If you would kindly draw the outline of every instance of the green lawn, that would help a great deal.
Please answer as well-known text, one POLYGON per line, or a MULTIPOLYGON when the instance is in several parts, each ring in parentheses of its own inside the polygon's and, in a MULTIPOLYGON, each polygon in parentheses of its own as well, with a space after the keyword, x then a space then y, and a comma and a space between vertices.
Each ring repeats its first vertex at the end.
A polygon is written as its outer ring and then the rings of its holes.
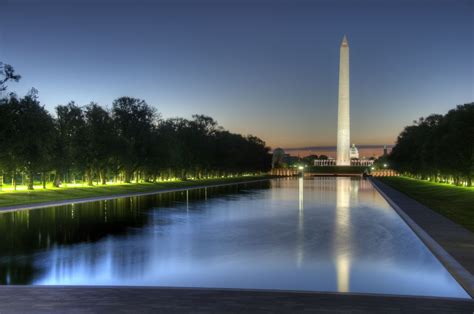
POLYGON ((435 183, 403 177, 383 177, 378 179, 418 201, 448 218, 474 232, 474 187, 461 187, 447 184, 435 183))
POLYGON ((190 187, 204 185, 209 185, 258 180, 273 177, 266 175, 259 176, 250 176, 227 178, 210 179, 179 181, 175 181, 152 183, 133 183, 129 184, 101 185, 90 187, 68 187, 58 188, 36 189, 32 191, 6 191, 0 192, 0 207, 25 204, 30 204, 54 201, 76 199, 92 197, 115 195, 129 193, 156 191, 173 188, 190 187))

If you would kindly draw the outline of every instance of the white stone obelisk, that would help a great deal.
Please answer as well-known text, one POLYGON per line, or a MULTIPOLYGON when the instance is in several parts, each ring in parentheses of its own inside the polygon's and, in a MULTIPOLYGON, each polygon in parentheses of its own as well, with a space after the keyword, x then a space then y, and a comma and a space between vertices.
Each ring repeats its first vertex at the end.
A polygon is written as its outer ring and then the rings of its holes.
POLYGON ((337 143, 337 155, 336 164, 339 166, 346 166, 350 165, 350 112, 349 77, 349 48, 346 36, 344 35, 340 48, 339 82, 338 107, 338 120, 337 143))

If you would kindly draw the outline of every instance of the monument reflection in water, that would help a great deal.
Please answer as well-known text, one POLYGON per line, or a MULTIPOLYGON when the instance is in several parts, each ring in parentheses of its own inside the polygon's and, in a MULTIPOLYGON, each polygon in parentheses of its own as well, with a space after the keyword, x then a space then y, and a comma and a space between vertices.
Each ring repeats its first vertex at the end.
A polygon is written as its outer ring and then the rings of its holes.
POLYGON ((74 285, 133 285, 267 289, 346 292, 362 292, 459 297, 467 297, 466 293, 372 186, 369 181, 347 178, 324 177, 307 179, 297 178, 272 180, 266 182, 172 193, 20 212, 0 214, 0 280, 4 284, 74 285))
POLYGON ((336 211, 336 222, 335 231, 337 253, 336 256, 337 274, 338 292, 349 292, 349 278, 350 256, 350 248, 347 247, 347 243, 350 243, 350 212, 349 208, 351 196, 356 200, 358 189, 357 191, 358 185, 352 186, 350 180, 339 180, 335 183, 337 184, 336 211))

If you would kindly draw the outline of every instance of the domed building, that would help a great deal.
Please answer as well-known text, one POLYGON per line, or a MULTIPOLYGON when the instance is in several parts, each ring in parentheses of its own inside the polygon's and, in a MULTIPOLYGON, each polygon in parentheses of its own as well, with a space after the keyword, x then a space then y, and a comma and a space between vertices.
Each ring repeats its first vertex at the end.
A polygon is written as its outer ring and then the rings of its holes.
POLYGON ((359 154, 358 150, 355 145, 356 144, 352 144, 351 148, 350 149, 350 159, 359 159, 359 154))

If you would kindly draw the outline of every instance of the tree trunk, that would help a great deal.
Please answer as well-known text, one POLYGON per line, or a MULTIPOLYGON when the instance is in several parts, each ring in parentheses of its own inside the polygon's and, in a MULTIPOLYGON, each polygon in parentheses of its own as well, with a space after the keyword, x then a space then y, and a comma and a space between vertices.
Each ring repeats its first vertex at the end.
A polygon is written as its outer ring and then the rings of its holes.
POLYGON ((89 168, 87 171, 86 169, 86 173, 87 185, 89 186, 93 186, 93 181, 92 172, 89 168))
POLYGON ((125 170, 124 177, 124 182, 127 183, 131 183, 132 174, 131 171, 127 170, 125 170))
POLYGON ((34 176, 33 172, 30 172, 28 179, 27 189, 30 190, 34 190, 34 176))
POLYGON ((60 187, 61 183, 62 172, 59 170, 57 170, 55 174, 55 176, 53 184, 54 187, 60 187))
POLYGON ((17 188, 16 175, 16 171, 13 171, 12 178, 12 184, 15 191, 17 188))
POLYGON ((44 171, 42 174, 42 183, 43 189, 46 189, 46 174, 44 171))
POLYGON ((99 170, 99 171, 101 182, 102 185, 106 185, 106 179, 107 181, 106 175, 106 171, 104 170, 99 170))

